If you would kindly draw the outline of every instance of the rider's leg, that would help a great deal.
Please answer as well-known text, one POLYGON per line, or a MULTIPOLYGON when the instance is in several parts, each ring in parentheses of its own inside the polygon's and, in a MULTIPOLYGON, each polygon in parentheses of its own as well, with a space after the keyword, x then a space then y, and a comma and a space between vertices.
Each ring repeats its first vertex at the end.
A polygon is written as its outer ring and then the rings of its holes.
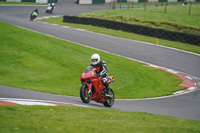
POLYGON ((102 83, 104 84, 105 88, 107 91, 107 95, 111 94, 110 93, 110 88, 108 82, 108 76, 104 76, 106 77, 102 78, 102 83))

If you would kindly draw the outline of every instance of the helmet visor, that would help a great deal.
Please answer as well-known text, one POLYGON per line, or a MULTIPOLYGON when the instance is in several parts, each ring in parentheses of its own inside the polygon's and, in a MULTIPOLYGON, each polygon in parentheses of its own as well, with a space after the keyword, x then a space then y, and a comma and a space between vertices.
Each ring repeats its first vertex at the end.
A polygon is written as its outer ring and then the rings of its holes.
POLYGON ((93 64, 94 63, 98 61, 98 59, 92 59, 93 64))

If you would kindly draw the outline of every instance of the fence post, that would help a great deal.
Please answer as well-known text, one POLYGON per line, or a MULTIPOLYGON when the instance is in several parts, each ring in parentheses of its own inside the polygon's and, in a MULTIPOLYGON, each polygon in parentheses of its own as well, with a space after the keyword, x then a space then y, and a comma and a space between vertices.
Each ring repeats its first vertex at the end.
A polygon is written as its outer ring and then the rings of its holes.
POLYGON ((128 5, 128 9, 129 11, 130 1, 130 0, 127 1, 128 5))
POLYGON ((155 7, 158 7, 158 2, 155 2, 155 7))
POLYGON ((116 10, 115 9, 116 5, 116 0, 113 0, 112 3, 112 9, 116 10))
POLYGON ((133 0, 132 2, 132 9, 133 7, 133 0))
POLYGON ((166 2, 165 9, 164 13, 166 13, 167 8, 168 4, 168 2, 166 2))
POLYGON ((190 2, 189 13, 188 13, 190 16, 191 10, 192 2, 190 2))
POLYGON ((144 5, 145 10, 146 12, 147 4, 147 0, 145 0, 144 5))

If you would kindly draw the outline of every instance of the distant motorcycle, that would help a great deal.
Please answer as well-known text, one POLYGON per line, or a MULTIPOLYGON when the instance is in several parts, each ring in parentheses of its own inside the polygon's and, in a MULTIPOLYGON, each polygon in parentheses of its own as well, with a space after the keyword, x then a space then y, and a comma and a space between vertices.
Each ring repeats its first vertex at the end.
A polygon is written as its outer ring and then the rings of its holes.
POLYGON ((38 11, 39 10, 36 10, 32 12, 30 16, 30 21, 33 21, 36 17, 37 19, 38 13, 39 15, 38 11))
POLYGON ((52 13, 55 8, 55 4, 54 3, 50 4, 47 8, 46 13, 52 13))

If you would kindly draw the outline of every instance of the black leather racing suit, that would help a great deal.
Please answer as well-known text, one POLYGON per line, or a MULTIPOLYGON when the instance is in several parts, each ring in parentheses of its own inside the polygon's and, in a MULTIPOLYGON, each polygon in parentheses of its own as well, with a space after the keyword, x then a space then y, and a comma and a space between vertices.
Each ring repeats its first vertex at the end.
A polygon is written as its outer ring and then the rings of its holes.
POLYGON ((94 68, 99 67, 99 72, 97 72, 98 77, 99 76, 102 76, 102 82, 107 90, 108 88, 109 90, 108 79, 109 77, 107 73, 108 71, 106 64, 104 61, 98 61, 100 62, 95 65, 92 64, 89 66, 93 66, 94 68))

